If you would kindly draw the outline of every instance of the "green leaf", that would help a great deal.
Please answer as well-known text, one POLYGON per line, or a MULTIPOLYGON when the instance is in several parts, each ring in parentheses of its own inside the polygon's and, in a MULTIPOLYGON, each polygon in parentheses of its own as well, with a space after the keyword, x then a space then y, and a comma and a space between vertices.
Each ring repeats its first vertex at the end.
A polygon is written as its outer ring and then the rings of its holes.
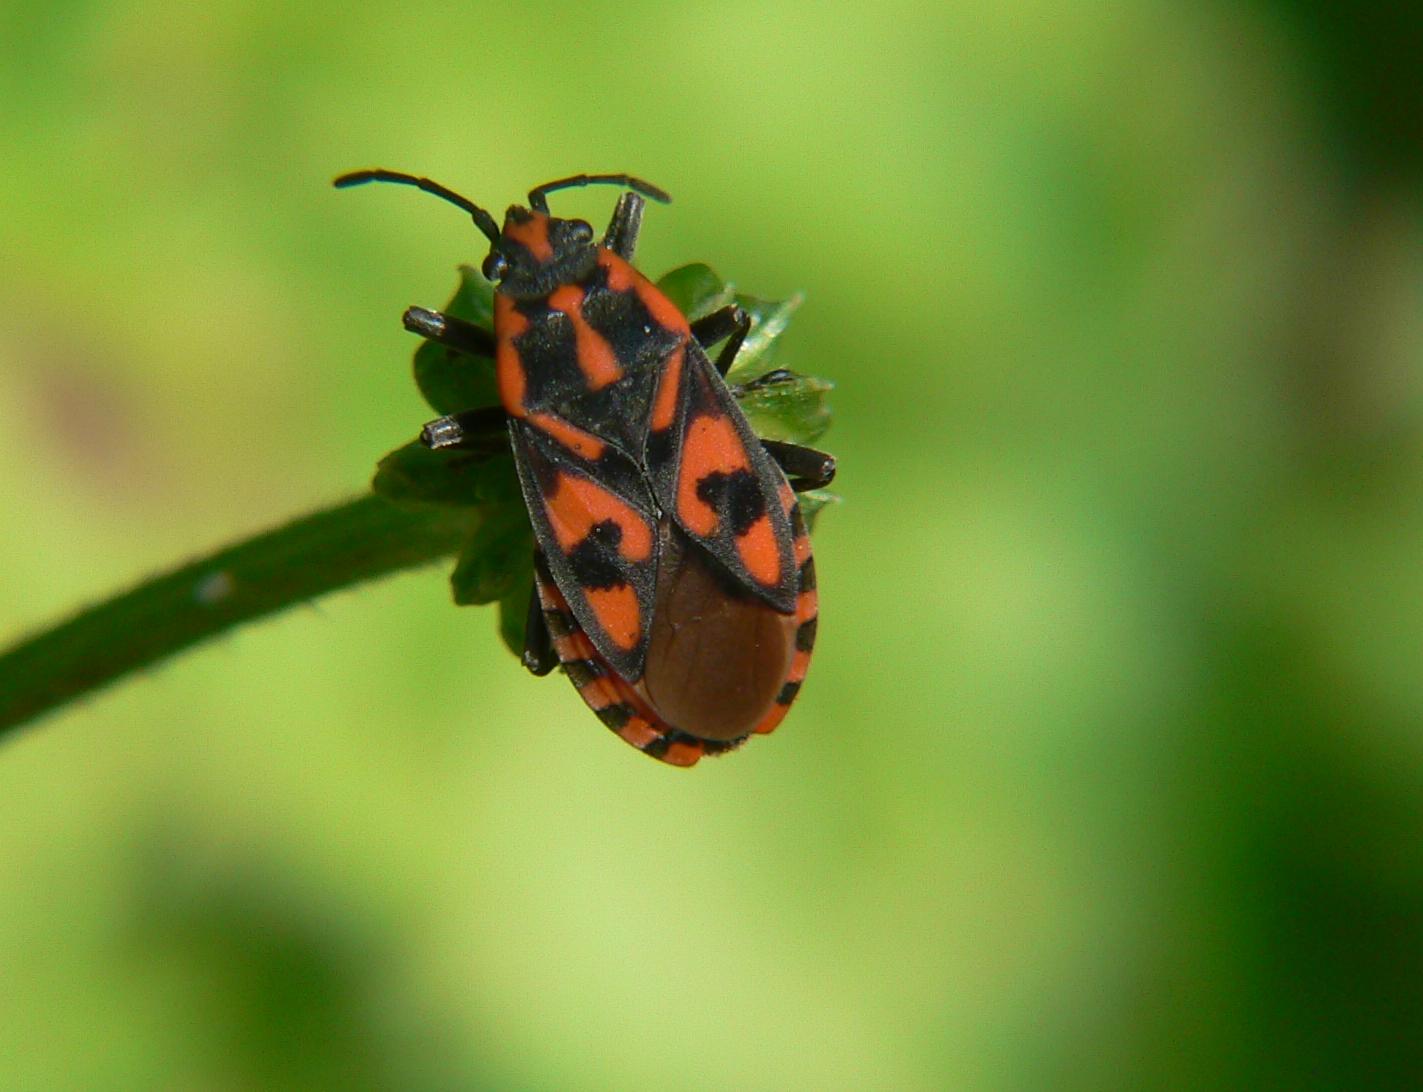
POLYGON ((694 320, 728 305, 734 301, 734 290, 708 266, 701 263, 692 263, 677 268, 664 275, 657 283, 657 287, 690 319, 694 320))
POLYGON ((804 294, 798 293, 783 301, 772 301, 738 294, 735 301, 751 315, 752 326, 727 377, 729 383, 743 383, 758 377, 773 369, 778 340, 785 331, 794 313, 803 303, 804 294))
POLYGON ((493 300, 495 285, 484 277, 478 267, 462 263, 458 268, 460 282, 455 293, 444 310, 445 313, 491 330, 493 326, 493 300))
POLYGON ((514 594, 519 585, 528 582, 533 548, 533 539, 528 517, 522 505, 504 504, 490 509, 463 547, 450 579, 454 600, 458 605, 481 605, 497 601, 514 594))
MULTIPOLYGON (((414 373, 417 386, 428 404, 441 415, 495 405, 499 402, 492 358, 465 354, 431 342, 424 342, 414 355, 414 373)), ((487 330, 492 330, 493 285, 473 266, 459 266, 460 282, 454 295, 443 309, 445 313, 468 321, 487 330)))
POLYGON ((833 386, 829 381, 806 376, 797 377, 738 392, 733 388, 739 406, 745 414, 753 429, 761 438, 810 445, 828 429, 832 415, 826 399, 833 386))
POLYGON ((798 501, 801 513, 805 521, 808 530, 812 531, 819 515, 826 507, 841 503, 841 497, 837 494, 821 490, 813 490, 798 494, 798 501))
POLYGON ((495 454, 450 450, 432 451, 416 440, 386 455, 379 463, 372 484, 373 491, 392 502, 473 506, 522 502, 511 456, 507 450, 495 454))
POLYGON ((722 280, 708 265, 693 263, 675 269, 664 275, 656 285, 690 319, 696 319, 735 302, 750 314, 752 324, 728 378, 729 382, 744 382, 758 377, 772 368, 777 342, 805 297, 799 293, 784 301, 774 301, 737 293, 731 284, 722 280))
POLYGON ((510 593, 499 600, 499 630, 501 638, 509 650, 517 657, 522 657, 525 643, 525 634, 530 598, 533 591, 532 555, 525 555, 525 575, 516 576, 514 587, 510 593))

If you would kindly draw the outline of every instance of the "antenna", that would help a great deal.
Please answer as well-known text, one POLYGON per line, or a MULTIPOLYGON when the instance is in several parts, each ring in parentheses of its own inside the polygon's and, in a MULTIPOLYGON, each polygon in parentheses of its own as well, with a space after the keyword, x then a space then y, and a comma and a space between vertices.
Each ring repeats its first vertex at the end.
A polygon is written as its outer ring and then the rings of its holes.
POLYGON ((661 189, 634 177, 624 174, 606 174, 594 175, 580 174, 541 185, 529 192, 530 207, 537 211, 548 213, 546 194, 562 189, 588 186, 594 184, 607 184, 623 186, 661 203, 671 203, 671 197, 661 189))
POLYGON ((500 237, 500 230, 491 215, 468 199, 429 179, 408 174, 381 169, 369 169, 347 173, 335 179, 333 185, 340 190, 372 182, 385 182, 409 185, 436 196, 457 206, 469 214, 480 231, 488 237, 492 244, 498 244, 500 237))

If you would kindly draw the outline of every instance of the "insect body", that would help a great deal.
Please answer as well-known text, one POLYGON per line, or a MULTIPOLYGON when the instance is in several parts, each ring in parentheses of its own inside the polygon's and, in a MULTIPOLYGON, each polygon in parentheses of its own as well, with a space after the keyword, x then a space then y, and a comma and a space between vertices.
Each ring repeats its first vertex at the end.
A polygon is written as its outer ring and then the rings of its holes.
POLYGON ((491 243, 484 274, 496 284, 493 333, 446 315, 413 307, 405 316, 407 328, 464 352, 493 356, 502 407, 440 418, 421 435, 431 448, 474 446, 494 427, 506 427, 538 548, 524 663, 539 675, 559 661, 585 700, 611 729, 638 749, 674 765, 689 765, 775 728, 798 693, 813 647, 818 606, 810 545, 787 471, 801 489, 819 487, 834 475, 833 459, 811 449, 757 440, 723 379, 750 325, 746 314, 734 305, 692 323, 631 264, 646 198, 670 200, 658 189, 626 175, 580 175, 534 188, 527 207, 510 206, 501 229, 486 211, 434 182, 395 172, 372 170, 341 176, 337 187, 382 180, 416 186, 464 208, 491 243), (587 222, 550 216, 548 192, 596 183, 626 186, 601 244, 587 222), (714 366, 704 348, 724 339, 726 343, 714 366))

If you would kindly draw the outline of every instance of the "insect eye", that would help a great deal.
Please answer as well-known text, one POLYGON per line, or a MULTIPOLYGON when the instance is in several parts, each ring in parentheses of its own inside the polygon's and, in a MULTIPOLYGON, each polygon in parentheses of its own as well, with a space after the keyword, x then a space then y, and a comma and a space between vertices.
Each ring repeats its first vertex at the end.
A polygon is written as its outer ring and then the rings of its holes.
POLYGON ((483 262, 482 271, 486 280, 493 281, 501 281, 508 269, 508 260, 502 252, 495 250, 490 253, 483 262))
POLYGON ((580 220, 570 221, 568 229, 569 236, 575 243, 584 244, 591 242, 594 236, 593 230, 590 224, 580 220))

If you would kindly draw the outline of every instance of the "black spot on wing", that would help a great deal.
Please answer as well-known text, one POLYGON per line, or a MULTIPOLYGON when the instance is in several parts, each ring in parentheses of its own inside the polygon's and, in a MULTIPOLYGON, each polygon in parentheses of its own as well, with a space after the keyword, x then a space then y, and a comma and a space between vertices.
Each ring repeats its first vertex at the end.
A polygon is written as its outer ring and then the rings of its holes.
POLYGON ((733 534, 741 537, 766 511, 765 497, 755 473, 743 468, 729 473, 718 471, 706 476, 697 485, 697 496, 728 519, 733 534))
POLYGON ((586 536, 568 553, 567 558, 574 576, 583 587, 601 589, 623 586, 627 583, 625 566, 619 560, 618 548, 623 534, 621 527, 614 520, 604 520, 592 526, 586 536))
POLYGON ((650 556, 640 561, 629 561, 619 550, 626 528, 610 518, 595 523, 571 551, 564 549, 550 519, 550 498, 558 493, 562 476, 587 480, 626 503, 650 534, 655 534, 655 504, 637 467, 624 457, 622 470, 614 474, 614 462, 606 467, 612 480, 587 475, 556 442, 521 420, 510 419, 510 431, 521 487, 549 581, 562 593, 573 619, 614 672, 627 679, 642 678, 649 622, 653 614, 658 547, 654 537, 650 556), (617 588, 631 586, 636 596, 641 626, 641 638, 632 650, 618 645, 608 634, 588 598, 589 589, 617 588))

